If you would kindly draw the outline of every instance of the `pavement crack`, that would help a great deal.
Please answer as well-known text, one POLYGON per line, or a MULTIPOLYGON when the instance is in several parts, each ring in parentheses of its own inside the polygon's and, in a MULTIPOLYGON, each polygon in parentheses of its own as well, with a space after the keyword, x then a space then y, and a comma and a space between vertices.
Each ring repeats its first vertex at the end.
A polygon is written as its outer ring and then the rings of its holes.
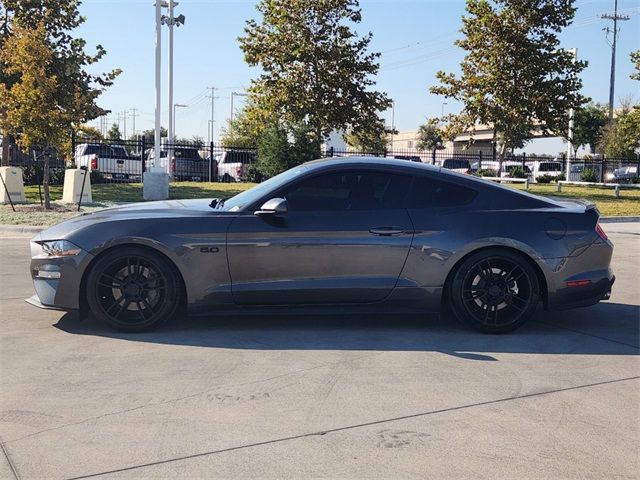
POLYGON ((5 443, 0 437, 0 448, 7 462, 15 480, 20 480, 20 476, 14 463, 11 458, 5 445, 5 443))
POLYGON ((390 418, 307 433, 279 438, 221 449, 162 460, 94 473, 69 478, 66 480, 77 480, 124 472, 186 460, 204 457, 239 450, 252 448, 300 439, 318 436, 377 425, 410 419, 423 417, 473 408, 504 403, 512 401, 532 398, 559 393, 600 386, 640 379, 640 376, 629 377, 586 384, 502 398, 452 407, 390 418))
POLYGON ((630 347, 640 351, 640 346, 612 339, 598 335, 593 334, 574 329, 560 325, 556 323, 549 322, 542 320, 537 319, 533 320, 541 324, 548 326, 554 327, 561 330, 568 331, 586 336, 621 345, 630 347))

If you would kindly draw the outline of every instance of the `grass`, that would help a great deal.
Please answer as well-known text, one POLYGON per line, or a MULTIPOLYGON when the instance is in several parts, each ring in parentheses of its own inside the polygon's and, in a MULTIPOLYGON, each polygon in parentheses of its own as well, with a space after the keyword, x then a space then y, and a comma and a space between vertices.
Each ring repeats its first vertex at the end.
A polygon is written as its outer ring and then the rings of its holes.
MULTIPOLYGON (((603 216, 620 216, 625 215, 640 216, 640 189, 621 189, 621 197, 616 199, 613 189, 586 187, 564 186, 562 192, 556 192, 556 184, 531 184, 528 192, 539 195, 584 199, 595 203, 603 216)), ((61 204, 60 200, 62 196, 62 186, 51 186, 51 197, 54 202, 54 210, 46 211, 39 205, 38 186, 25 186, 25 195, 28 203, 16 206, 17 212, 12 211, 10 205, 0 205, 0 224, 27 225, 52 225, 77 214, 77 206, 61 204)), ((251 183, 215 183, 182 182, 170 184, 170 199, 215 198, 229 198, 253 186, 251 183)), ((108 184, 92 185, 93 204, 81 206, 83 212, 92 211, 119 203, 138 202, 142 200, 142 183, 121 184, 108 184)), ((523 184, 508 184, 513 188, 524 189, 523 184)))
MULTIPOLYGON (((616 198, 614 192, 613 188, 566 186, 562 186, 562 192, 557 192, 557 186, 554 184, 531 184, 528 192, 536 195, 562 197, 569 199, 583 199, 595 203, 602 216, 640 216, 640 189, 630 188, 620 188, 620 198, 616 198)), ((510 186, 522 190, 525 188, 523 184, 507 184, 510 186)))

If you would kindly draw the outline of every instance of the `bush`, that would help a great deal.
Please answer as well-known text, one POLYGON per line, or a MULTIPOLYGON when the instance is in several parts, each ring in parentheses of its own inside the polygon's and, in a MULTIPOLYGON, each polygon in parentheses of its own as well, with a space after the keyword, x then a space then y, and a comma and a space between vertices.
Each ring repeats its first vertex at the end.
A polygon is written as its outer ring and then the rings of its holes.
POLYGON ((561 181, 566 181, 566 175, 565 173, 561 173, 561 174, 555 177, 554 179, 556 182, 561 181))
POLYGON ((598 182, 598 173, 595 169, 591 168, 587 168, 582 171, 581 176, 581 180, 584 182, 598 182))
POLYGON ((265 180, 265 177, 257 167, 254 163, 246 167, 243 172, 243 176, 242 176, 241 180, 245 182, 260 183, 265 180))
POLYGON ((479 169, 476 173, 477 176, 484 177, 496 177, 497 175, 497 171, 493 169, 487 168, 485 169, 479 169))
POLYGON ((545 174, 546 175, 539 176, 536 181, 541 184, 547 184, 552 183, 550 182, 555 178, 549 175, 545 174))
POLYGON ((90 173, 90 181, 92 185, 101 184, 106 183, 106 180, 102 172, 95 170, 91 170, 90 173))
POLYGON ((636 184, 640 184, 640 177, 634 177, 633 179, 632 177, 631 183, 636 184))
POLYGON ((513 178, 526 178, 527 176, 525 170, 520 166, 518 166, 513 168, 510 172, 510 177, 513 178))

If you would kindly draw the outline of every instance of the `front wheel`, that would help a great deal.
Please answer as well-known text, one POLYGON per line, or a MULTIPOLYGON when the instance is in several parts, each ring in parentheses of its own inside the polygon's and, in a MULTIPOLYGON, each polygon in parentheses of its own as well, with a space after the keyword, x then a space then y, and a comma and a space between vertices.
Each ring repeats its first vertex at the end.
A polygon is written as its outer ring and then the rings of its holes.
POLYGON ((139 247, 122 247, 111 251, 102 256, 91 269, 86 284, 87 301, 90 309, 97 318, 122 331, 133 332, 145 331, 158 326, 172 316, 176 311, 181 299, 181 291, 179 279, 175 269, 168 261, 158 254, 139 247))
POLYGON ((456 269, 448 294, 450 307, 458 318, 477 330, 488 333, 504 333, 515 330, 532 317, 540 298, 540 287, 537 275, 527 260, 516 253, 504 250, 493 249, 479 252, 470 256, 456 269))

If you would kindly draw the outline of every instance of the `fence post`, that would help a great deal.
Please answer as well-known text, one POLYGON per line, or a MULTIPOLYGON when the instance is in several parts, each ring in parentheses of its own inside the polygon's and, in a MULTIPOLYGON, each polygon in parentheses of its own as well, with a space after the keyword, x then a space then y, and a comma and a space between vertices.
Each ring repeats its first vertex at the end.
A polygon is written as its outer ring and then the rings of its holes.
POLYGON ((142 135, 139 142, 140 148, 141 167, 141 171, 142 175, 146 170, 146 158, 145 154, 146 150, 146 139, 144 135, 142 135))
POLYGON ((434 165, 436 164, 436 150, 435 147, 432 151, 432 160, 431 164, 434 165))
POLYGON ((213 141, 211 141, 209 147, 209 182, 213 182, 217 180, 218 179, 214 177, 217 177, 216 173, 217 173, 217 168, 215 169, 216 171, 215 173, 214 171, 214 167, 215 163, 213 151, 214 147, 213 141))
POLYGON ((604 153, 602 156, 601 163, 600 182, 604 183, 605 181, 605 169, 606 165, 605 156, 604 153))
POLYGON ((482 166, 483 154, 482 150, 479 150, 479 155, 478 170, 482 170, 482 166))
POLYGON ((334 147, 332 146, 330 146, 329 151, 329 156, 332 157, 334 156, 334 147))
POLYGON ((526 152, 523 152, 522 157, 522 168, 524 172, 525 170, 526 152))

